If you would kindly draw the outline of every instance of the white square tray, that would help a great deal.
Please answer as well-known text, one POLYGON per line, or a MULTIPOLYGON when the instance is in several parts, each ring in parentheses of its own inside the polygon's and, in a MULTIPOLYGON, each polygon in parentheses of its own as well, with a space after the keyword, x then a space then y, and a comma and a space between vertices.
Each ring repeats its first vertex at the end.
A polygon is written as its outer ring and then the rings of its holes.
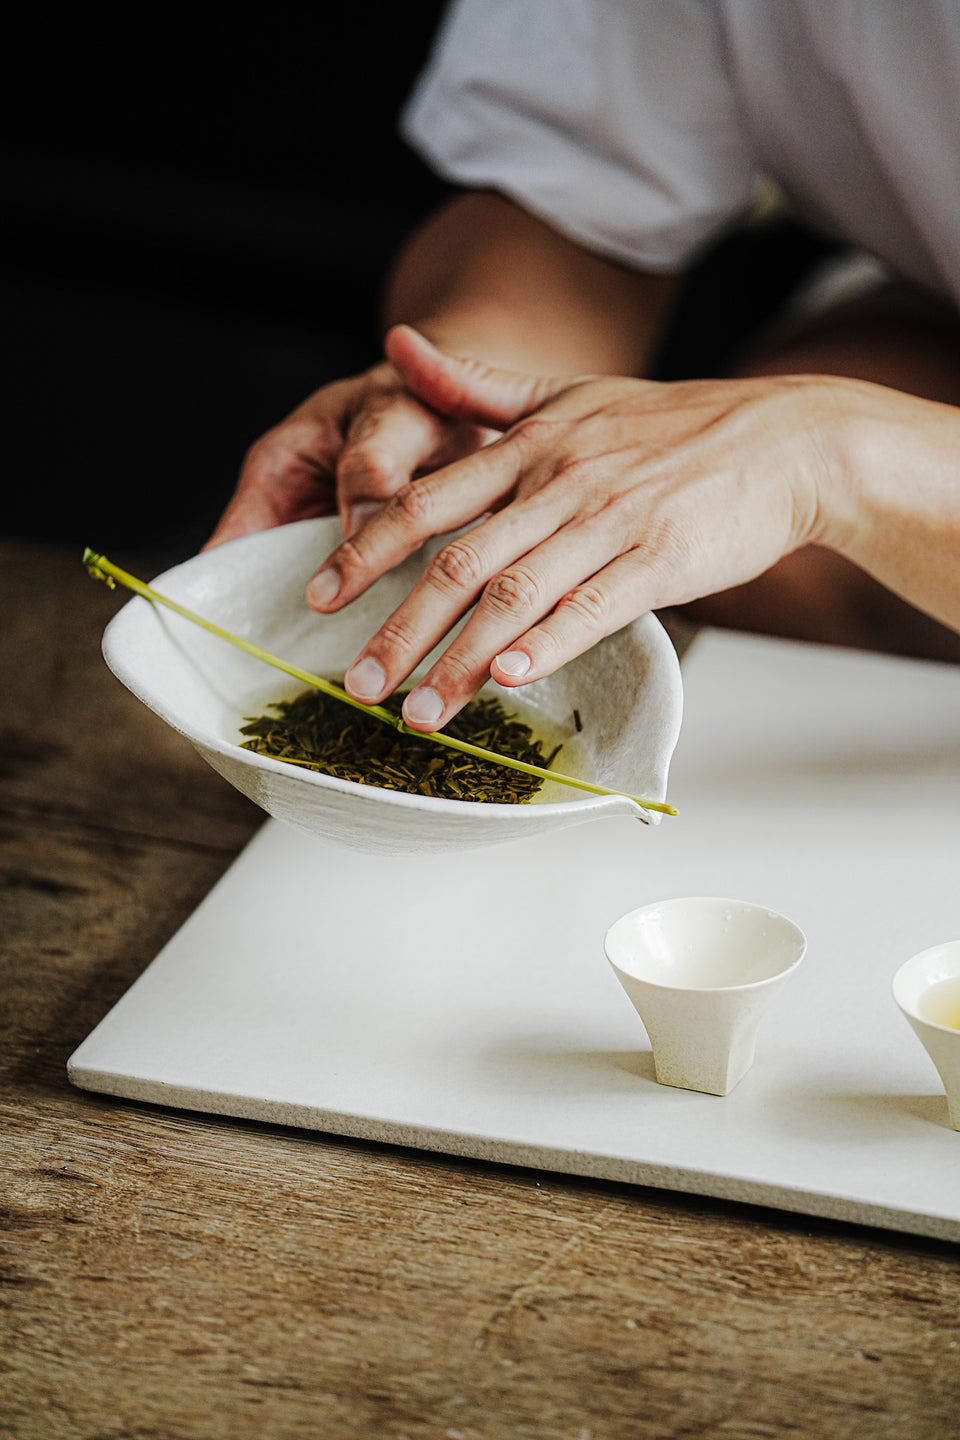
POLYGON ((686 716, 670 785, 680 815, 654 829, 620 817, 493 849, 428 858, 367 857, 329 845, 270 821, 150 967, 71 1057, 69 1075, 78 1086, 132 1098, 571 1173, 693 1192, 960 1241, 960 1133, 951 1130, 939 1077, 889 996, 892 974, 909 954, 960 934, 960 669, 708 631, 684 660, 686 716), (645 1033, 602 955, 603 932, 624 910, 679 894, 714 894, 763 902, 795 919, 808 934, 809 955, 761 1023, 755 1068, 723 1099, 657 1086, 645 1033))

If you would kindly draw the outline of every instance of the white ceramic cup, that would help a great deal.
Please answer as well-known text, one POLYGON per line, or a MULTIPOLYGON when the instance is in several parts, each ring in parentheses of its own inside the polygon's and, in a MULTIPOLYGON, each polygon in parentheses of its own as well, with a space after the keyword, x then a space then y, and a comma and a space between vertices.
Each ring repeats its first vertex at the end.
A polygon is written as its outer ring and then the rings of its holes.
POLYGON ((805 935, 793 922, 764 906, 715 897, 687 897, 651 903, 622 916, 606 933, 604 948, 608 960, 646 1028, 652 1046, 657 1079, 661 1084, 726 1096, 752 1066, 758 1025, 771 998, 800 963, 806 951, 805 935))
POLYGON ((931 1058, 943 1082, 947 1097, 951 1127, 960 1131, 960 991, 960 939, 932 947, 913 956, 902 965, 894 977, 892 986, 894 999, 931 1058))

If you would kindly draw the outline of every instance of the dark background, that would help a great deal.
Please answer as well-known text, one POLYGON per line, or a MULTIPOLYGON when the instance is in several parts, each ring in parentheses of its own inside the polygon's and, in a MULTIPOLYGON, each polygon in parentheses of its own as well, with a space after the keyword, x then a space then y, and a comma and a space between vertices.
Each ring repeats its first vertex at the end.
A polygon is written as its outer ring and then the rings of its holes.
MULTIPOLYGON (((109 23, 46 13, 9 36, 2 145, 6 210, 0 289, 5 340, 3 532, 178 560, 201 546, 228 498, 247 445, 319 385, 367 365, 377 356, 379 303, 385 269, 401 240, 446 191, 396 136, 396 116, 425 58, 444 6, 440 1, 399 7, 273 7, 249 21, 216 27, 185 12, 138 9, 109 23)), ((822 242, 787 226, 769 265, 770 235, 725 242, 693 275, 663 362, 664 376, 716 372, 724 353, 823 252, 822 242)))
POLYGON ((17 103, 4 107, 4 252, 0 283, 6 356, 3 530, 7 533, 182 557, 203 543, 231 492, 246 446, 320 384, 368 364, 377 355, 377 314, 384 269, 400 241, 445 190, 396 137, 395 118, 425 57, 443 6, 438 2, 398 7, 265 7, 241 27, 197 28, 184 13, 135 9, 98 31, 77 14, 21 25, 7 62, 17 81, 17 103))

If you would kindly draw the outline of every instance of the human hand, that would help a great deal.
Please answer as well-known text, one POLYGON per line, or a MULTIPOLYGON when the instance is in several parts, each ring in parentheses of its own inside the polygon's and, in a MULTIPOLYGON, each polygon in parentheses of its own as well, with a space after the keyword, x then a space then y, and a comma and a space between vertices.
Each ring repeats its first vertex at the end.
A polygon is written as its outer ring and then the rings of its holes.
POLYGON ((451 419, 432 410, 409 392, 392 364, 386 360, 360 375, 322 387, 253 445, 246 456, 234 494, 205 549, 259 530, 319 515, 339 513, 347 537, 414 476, 463 457, 491 437, 471 422, 451 419))
POLYGON ((353 697, 372 703, 394 690, 476 601, 475 613, 405 701, 404 717, 414 729, 440 729, 491 676, 505 687, 540 679, 647 610, 682 603, 751 579, 806 542, 825 542, 821 491, 834 476, 835 387, 854 383, 802 376, 662 385, 623 378, 587 377, 575 380, 522 376, 445 356, 407 326, 388 335, 387 352, 413 395, 450 418, 507 430, 500 439, 466 458, 403 486, 383 509, 331 555, 307 590, 311 605, 327 613, 342 608, 429 538, 480 521, 441 549, 409 596, 365 646, 344 681, 353 697))

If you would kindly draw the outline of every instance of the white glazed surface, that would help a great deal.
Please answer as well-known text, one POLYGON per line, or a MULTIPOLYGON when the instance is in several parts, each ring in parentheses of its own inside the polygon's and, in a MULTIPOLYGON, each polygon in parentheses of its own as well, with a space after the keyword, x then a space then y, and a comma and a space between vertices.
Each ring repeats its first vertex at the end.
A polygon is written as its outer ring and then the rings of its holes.
POLYGON ((897 971, 892 984, 894 999, 930 1057, 942 1080, 947 1098, 951 1123, 954 1130, 960 1130, 960 1030, 936 1023, 922 1013, 923 1000, 933 987, 945 981, 960 977, 960 941, 951 941, 928 949, 912 957, 897 971))
POLYGON ((638 979, 663 987, 693 990, 750 986, 772 979, 799 963, 805 949, 804 935, 793 922, 765 907, 717 897, 684 897, 646 905, 622 917, 609 931, 605 942, 610 963, 638 979))
MULTIPOLYGON (((135 597, 117 614, 106 630, 102 649, 109 667, 134 694, 188 739, 217 771, 270 814, 308 832, 362 851, 398 854, 479 847, 624 812, 656 823, 660 817, 621 797, 596 796, 548 783, 534 803, 517 806, 448 801, 385 791, 294 768, 240 748, 239 724, 270 701, 303 688, 295 681, 165 609, 135 597)), ((390 573, 338 616, 320 617, 304 602, 304 585, 341 536, 338 521, 319 518, 263 532, 203 553, 156 578, 154 588, 188 608, 294 664, 329 678, 339 679, 362 646, 410 589, 438 542, 390 573)), ((509 696, 491 683, 489 689, 539 728, 567 742, 556 767, 579 778, 658 801, 665 799, 669 764, 681 725, 682 690, 676 653, 658 620, 647 614, 549 677, 509 696), (582 717, 583 733, 574 735, 573 709, 582 717)))
POLYGON ((652 832, 627 818, 557 830, 520 844, 431 857, 365 856, 270 823, 70 1062, 75 1084, 136 1100, 583 1176, 783 1208, 825 1219, 886 1227, 960 1244, 960 1137, 949 1125, 942 1083, 890 996, 890 982, 905 958, 960 933, 960 668, 718 632, 705 632, 684 659, 685 720, 671 772, 671 795, 681 813, 652 832), (678 895, 749 896, 797 920, 809 938, 808 954, 760 1025, 754 1068, 725 1100, 657 1084, 643 1028, 602 953, 601 938, 617 917, 655 899, 678 895))
MULTIPOLYGON (((923 998, 933 987, 947 980, 960 978, 960 941, 951 941, 930 948, 910 958, 897 972, 893 981, 893 993, 898 1004, 905 1014, 920 1019, 925 1019, 917 1008, 922 1004, 923 998)), ((958 1038, 960 1045, 960 1031, 952 1031, 958 1038)))
POLYGON ((770 1001, 803 958, 806 948, 805 935, 793 922, 765 907, 718 897, 688 897, 649 904, 623 916, 606 932, 605 954, 649 1035, 659 1083, 722 1096, 730 1093, 752 1066, 758 1025, 770 1001))

